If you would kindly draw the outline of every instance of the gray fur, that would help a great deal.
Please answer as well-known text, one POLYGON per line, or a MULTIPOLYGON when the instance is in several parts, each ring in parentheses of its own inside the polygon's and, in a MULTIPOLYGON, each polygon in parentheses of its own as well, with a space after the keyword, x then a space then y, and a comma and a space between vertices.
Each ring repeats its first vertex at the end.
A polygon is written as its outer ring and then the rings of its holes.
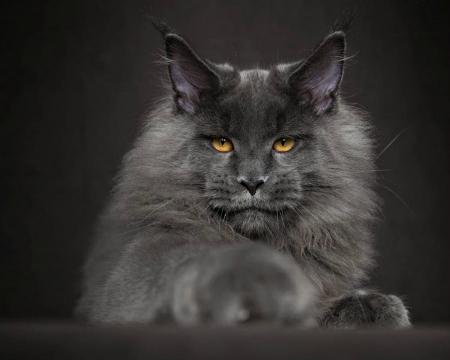
MULTIPOLYGON (((84 292, 77 309, 78 316, 93 322, 113 323, 167 321, 191 324, 212 321, 223 325, 258 319, 312 325, 314 317, 319 323, 333 327, 354 327, 381 322, 383 326, 402 327, 409 325, 407 312, 398 298, 374 294, 384 301, 369 301, 376 314, 368 322, 365 310, 359 311, 353 304, 360 298, 367 299, 367 294, 355 291, 373 265, 372 228, 379 212, 379 200, 374 190, 376 177, 371 125, 362 111, 344 103, 335 87, 322 96, 328 96, 317 106, 302 89, 314 84, 303 79, 316 69, 308 70, 296 86, 302 87, 301 95, 292 94, 292 74, 303 70, 309 60, 279 65, 269 69, 240 71, 229 65, 216 65, 194 56, 192 61, 201 68, 198 73, 208 75, 207 92, 218 81, 220 88, 206 100, 200 100, 203 94, 194 87, 189 88, 189 94, 179 93, 180 69, 172 70, 172 87, 165 98, 147 118, 143 129, 133 148, 126 156, 111 200, 101 219, 94 245, 86 262, 84 292), (234 150, 229 153, 220 153, 213 149, 208 136, 225 136, 233 140, 234 150), (285 154, 271 150, 274 140, 288 135, 297 137, 295 148, 285 154), (262 179, 264 183, 253 196, 239 182, 243 179, 262 179)), ((191 52, 182 38, 172 37, 172 41, 191 52)), ((331 35, 344 41, 342 32, 331 35)))

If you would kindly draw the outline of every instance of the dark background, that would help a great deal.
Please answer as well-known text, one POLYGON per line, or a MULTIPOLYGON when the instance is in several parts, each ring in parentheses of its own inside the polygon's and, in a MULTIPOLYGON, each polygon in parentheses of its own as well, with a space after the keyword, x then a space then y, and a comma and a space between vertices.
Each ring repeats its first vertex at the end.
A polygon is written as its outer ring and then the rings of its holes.
MULTIPOLYGON (((243 67, 264 66, 279 61, 300 59, 321 40, 340 13, 355 1, 315 1, 121 1, 61 1, 10 2, 1 9, 1 52, 0 196, 0 318, 65 318, 70 316, 79 292, 80 269, 96 217, 107 199, 120 159, 131 145, 144 113, 159 96, 166 69, 157 64, 163 46, 159 34, 149 26, 141 10, 157 13, 183 34, 201 54, 214 61, 228 61, 243 67)), ((361 1, 357 18, 349 34, 349 54, 354 54, 345 74, 343 91, 349 102, 358 103, 370 112, 378 130, 379 152, 402 130, 406 130, 378 160, 379 169, 392 169, 381 173, 379 190, 384 200, 384 220, 376 230, 378 236, 379 266, 373 271, 371 284, 386 292, 403 295, 415 322, 450 322, 449 209, 449 46, 449 14, 444 1, 361 1)))

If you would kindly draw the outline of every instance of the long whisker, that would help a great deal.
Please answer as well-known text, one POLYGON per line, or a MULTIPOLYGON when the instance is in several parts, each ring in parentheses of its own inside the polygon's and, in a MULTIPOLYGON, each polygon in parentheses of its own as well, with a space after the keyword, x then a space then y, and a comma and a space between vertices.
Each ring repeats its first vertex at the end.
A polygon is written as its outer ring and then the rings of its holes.
POLYGON ((209 204, 198 214, 199 218, 210 206, 210 204, 209 204))
POLYGON ((158 210, 164 207, 170 203, 176 200, 174 199, 172 199, 168 201, 159 207, 150 212, 149 214, 142 219, 140 223, 144 222, 147 219, 154 213, 158 210))
POLYGON ((207 199, 203 201, 198 203, 197 204, 187 208, 181 211, 184 212, 196 207, 205 203, 209 200, 207 199))
MULTIPOLYGON (((141 223, 145 221, 147 219, 154 213, 158 210, 162 208, 172 202, 176 200, 175 199, 171 199, 171 200, 167 202, 161 206, 151 212, 143 219, 139 222, 141 223)), ((134 229, 131 230, 117 235, 116 237, 122 236, 127 234, 135 232, 143 229, 151 225, 149 224, 138 228, 134 229)))
POLYGON ((318 218, 309 211, 305 206, 300 203, 298 204, 311 215, 318 223, 320 222, 318 218))
POLYGON ((146 225, 126 232, 122 233, 121 233, 115 236, 116 237, 118 237, 128 234, 138 231, 139 231, 146 228, 150 226, 150 224, 146 225))
POLYGON ((407 130, 412 126, 409 126, 401 131, 400 133, 395 136, 393 140, 391 140, 387 146, 380 152, 375 161, 377 161, 381 156, 396 140, 407 130))
POLYGON ((413 214, 414 214, 414 212, 406 203, 398 194, 388 187, 382 184, 378 184, 393 194, 407 209, 413 214))

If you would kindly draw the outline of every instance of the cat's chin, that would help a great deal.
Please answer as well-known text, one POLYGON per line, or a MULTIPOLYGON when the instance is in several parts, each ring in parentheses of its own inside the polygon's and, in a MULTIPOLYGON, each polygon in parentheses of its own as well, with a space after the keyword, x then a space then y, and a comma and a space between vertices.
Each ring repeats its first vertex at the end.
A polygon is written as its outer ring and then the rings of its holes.
POLYGON ((228 221, 235 231, 247 237, 254 238, 262 237, 271 233, 273 234, 274 230, 280 226, 280 219, 277 220, 277 213, 273 211, 262 210, 255 208, 247 208, 229 214, 228 221))

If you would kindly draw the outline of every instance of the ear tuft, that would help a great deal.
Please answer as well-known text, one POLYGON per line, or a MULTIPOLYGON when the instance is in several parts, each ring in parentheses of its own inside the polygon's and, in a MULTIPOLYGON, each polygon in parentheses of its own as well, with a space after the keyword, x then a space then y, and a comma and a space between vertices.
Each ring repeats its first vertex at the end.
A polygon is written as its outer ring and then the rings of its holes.
POLYGON ((341 31, 345 33, 347 33, 353 22, 357 12, 357 4, 353 5, 355 6, 349 8, 341 13, 341 15, 335 22, 332 28, 332 32, 337 32, 341 31))
POLYGON ((341 31, 331 33, 314 52, 311 56, 302 63, 299 68, 292 73, 289 79, 289 85, 302 104, 312 106, 314 114, 321 115, 332 108, 342 78, 344 62, 345 48, 345 34, 341 31))
POLYGON ((168 34, 172 34, 176 33, 165 21, 161 19, 156 16, 148 14, 146 14, 147 19, 148 19, 153 26, 159 31, 163 38, 165 38, 168 34))
POLYGON ((213 94, 220 84, 220 79, 213 71, 192 49, 184 39, 177 35, 173 34, 168 34, 165 39, 166 41, 166 51, 169 62, 169 73, 171 80, 173 89, 175 92, 175 98, 178 106, 185 111, 191 114, 196 112, 209 95, 213 94))

